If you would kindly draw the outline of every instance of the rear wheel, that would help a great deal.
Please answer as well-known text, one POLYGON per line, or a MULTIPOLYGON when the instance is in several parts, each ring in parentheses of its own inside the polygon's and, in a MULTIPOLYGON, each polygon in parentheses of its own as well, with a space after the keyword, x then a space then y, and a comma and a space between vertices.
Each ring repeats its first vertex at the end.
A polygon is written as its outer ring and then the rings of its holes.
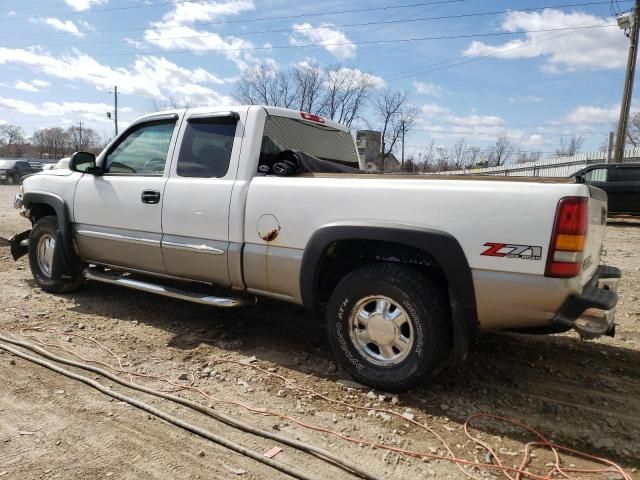
POLYGON ((13 175, 8 175, 6 178, 6 184, 9 185, 14 185, 16 183, 13 175))
POLYGON ((32 230, 29 239, 29 246, 28 250, 29 262, 33 277, 41 288, 46 291, 52 293, 66 293, 76 290, 82 286, 84 279, 81 272, 79 271, 68 277, 56 279, 52 277, 54 255, 57 248, 64 248, 56 241, 58 230, 58 226, 56 216, 45 216, 37 221, 32 230))
POLYGON ((440 364, 450 350, 450 317, 447 299, 440 289, 430 279, 410 267, 394 264, 375 264, 360 268, 346 276, 334 290, 327 307, 328 335, 329 341, 340 363, 354 378, 372 387, 388 391, 404 390, 424 382, 440 364))

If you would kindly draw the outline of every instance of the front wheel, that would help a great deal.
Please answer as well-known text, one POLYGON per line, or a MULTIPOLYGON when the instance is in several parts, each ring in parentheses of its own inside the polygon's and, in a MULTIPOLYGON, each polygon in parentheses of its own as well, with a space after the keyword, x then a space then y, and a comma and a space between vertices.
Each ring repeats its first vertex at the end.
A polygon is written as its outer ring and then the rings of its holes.
POLYGON ((6 178, 6 184, 9 185, 14 185, 16 183, 13 175, 8 175, 6 178))
POLYGON ((418 271, 408 266, 393 264, 373 264, 358 269, 346 276, 338 285, 331 296, 327 308, 327 324, 329 341, 339 362, 354 378, 371 387, 387 391, 405 390, 424 382, 440 364, 449 352, 451 341, 450 316, 447 299, 440 288, 418 271))
POLYGON ((31 232, 29 239, 28 255, 31 272, 38 285, 45 291, 51 293, 67 293, 78 289, 83 285, 84 279, 80 270, 71 276, 55 279, 52 277, 53 268, 54 254, 58 248, 64 248, 56 241, 58 230, 57 218, 53 216, 46 216, 39 219, 35 224, 31 232))

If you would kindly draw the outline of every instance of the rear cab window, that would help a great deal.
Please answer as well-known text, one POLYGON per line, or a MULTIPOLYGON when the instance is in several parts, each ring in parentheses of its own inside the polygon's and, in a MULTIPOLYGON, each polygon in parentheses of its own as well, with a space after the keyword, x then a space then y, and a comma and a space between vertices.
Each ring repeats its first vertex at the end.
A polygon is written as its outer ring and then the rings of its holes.
POLYGON ((619 182, 640 182, 640 166, 630 166, 628 167, 624 166, 620 166, 616 169, 616 173, 614 181, 619 182))
POLYGON ((232 116, 211 116, 209 117, 198 117, 189 119, 182 142, 178 159, 176 172, 179 177, 220 178, 227 174, 229 167, 237 125, 237 119, 232 116))
POLYGON ((283 152, 298 152, 302 154, 321 170, 323 165, 327 166, 327 162, 335 166, 348 167, 344 170, 358 169, 359 165, 357 152, 351 134, 319 122, 313 122, 302 119, 273 115, 266 117, 258 166, 258 174, 269 175, 273 173, 273 166, 278 160, 283 152))

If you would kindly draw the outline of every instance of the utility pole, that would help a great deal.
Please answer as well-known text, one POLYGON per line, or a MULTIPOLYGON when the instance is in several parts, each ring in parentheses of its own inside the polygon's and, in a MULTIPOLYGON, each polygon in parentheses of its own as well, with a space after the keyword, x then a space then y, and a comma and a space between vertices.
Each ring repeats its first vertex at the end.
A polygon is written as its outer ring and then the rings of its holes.
POLYGON ((404 168, 405 150, 405 121, 403 120, 401 121, 402 137, 402 144, 401 165, 401 172, 404 172, 404 168))
POLYGON ((614 132, 609 132, 606 159, 606 163, 611 163, 612 161, 612 157, 614 145, 614 132))
POLYGON ((81 146, 83 145, 82 138, 82 121, 79 121, 79 140, 78 145, 80 148, 80 149, 84 148, 81 146))
POLYGON ((118 93, 117 86, 115 86, 114 89, 114 115, 115 133, 116 137, 118 134, 118 93))
POLYGON ((626 138, 626 132, 631 102, 634 79, 636 65, 638 36, 640 25, 640 0, 636 0, 634 8, 632 13, 625 14, 618 17, 618 25, 625 30, 625 34, 630 38, 630 44, 628 54, 627 69, 621 105, 613 161, 619 163, 623 161, 624 149, 626 138))

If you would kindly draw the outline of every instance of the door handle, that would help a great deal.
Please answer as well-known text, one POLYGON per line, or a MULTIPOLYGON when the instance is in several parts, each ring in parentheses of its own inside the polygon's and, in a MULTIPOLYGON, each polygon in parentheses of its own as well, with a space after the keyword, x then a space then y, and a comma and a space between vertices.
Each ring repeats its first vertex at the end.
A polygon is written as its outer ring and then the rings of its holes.
POLYGON ((160 192, 155 190, 144 190, 141 195, 141 199, 142 203, 151 204, 158 204, 160 200, 160 192))

